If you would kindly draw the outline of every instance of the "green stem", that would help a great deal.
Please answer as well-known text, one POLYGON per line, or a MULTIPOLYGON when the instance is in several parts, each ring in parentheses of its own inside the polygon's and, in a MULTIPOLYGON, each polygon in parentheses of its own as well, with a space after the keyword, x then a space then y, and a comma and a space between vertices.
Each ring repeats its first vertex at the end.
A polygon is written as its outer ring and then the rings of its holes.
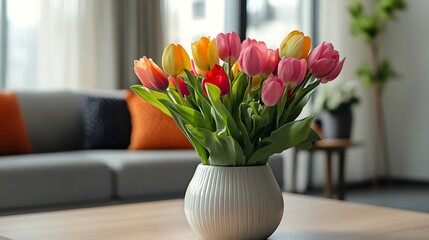
POLYGON ((250 96, 252 85, 252 78, 251 76, 247 76, 249 81, 248 80, 249 84, 247 88, 245 94, 245 96, 249 96, 250 98, 249 94, 250 96))
POLYGON ((182 105, 186 105, 184 100, 183 97, 181 90, 179 85, 177 76, 174 76, 175 86, 176 84, 176 89, 179 94, 179 98, 182 105))

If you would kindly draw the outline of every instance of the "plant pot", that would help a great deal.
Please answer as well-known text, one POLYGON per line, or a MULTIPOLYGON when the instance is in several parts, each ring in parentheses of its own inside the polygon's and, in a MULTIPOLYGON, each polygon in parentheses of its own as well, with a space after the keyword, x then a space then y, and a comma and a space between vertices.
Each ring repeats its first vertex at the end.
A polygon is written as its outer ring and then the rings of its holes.
POLYGON ((350 139, 351 135, 351 130, 353 117, 351 108, 344 108, 340 110, 333 112, 324 112, 321 117, 322 122, 323 136, 324 139, 350 139))
POLYGON ((269 165, 240 167, 225 167, 204 165, 200 164, 197 168, 195 173, 187 189, 185 196, 184 205, 186 217, 193 230, 205 239, 214 239, 218 240, 227 239, 266 239, 276 230, 282 218, 284 205, 281 191, 269 165))

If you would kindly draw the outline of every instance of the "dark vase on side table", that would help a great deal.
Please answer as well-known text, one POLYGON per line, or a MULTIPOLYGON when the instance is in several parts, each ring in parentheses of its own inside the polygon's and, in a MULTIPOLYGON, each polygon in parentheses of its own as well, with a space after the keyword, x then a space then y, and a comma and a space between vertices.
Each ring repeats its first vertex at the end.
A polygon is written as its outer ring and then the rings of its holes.
POLYGON ((323 133, 323 139, 350 139, 351 135, 352 119, 353 121, 352 111, 350 107, 339 108, 337 111, 327 111, 322 113, 321 117, 323 133))

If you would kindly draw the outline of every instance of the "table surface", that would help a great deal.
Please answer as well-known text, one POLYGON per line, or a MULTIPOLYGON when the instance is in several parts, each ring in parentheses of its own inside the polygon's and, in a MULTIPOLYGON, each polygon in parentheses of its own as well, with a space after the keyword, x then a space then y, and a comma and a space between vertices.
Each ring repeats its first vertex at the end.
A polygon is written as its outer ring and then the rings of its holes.
MULTIPOLYGON (((198 239, 186 222, 183 207, 183 199, 171 200, 109 206, 41 213, 37 213, 0 217, 0 236, 12 239, 80 239, 180 239, 198 239)), ((278 230, 268 239, 331 239, 399 239, 429 239, 429 214, 356 204, 334 200, 284 193, 285 208, 283 218, 278 230)))

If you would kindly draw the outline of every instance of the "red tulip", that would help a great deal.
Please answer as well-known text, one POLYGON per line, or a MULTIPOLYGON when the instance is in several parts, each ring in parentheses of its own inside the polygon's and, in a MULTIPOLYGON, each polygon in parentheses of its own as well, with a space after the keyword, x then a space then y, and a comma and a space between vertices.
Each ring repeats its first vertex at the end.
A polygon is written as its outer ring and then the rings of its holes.
POLYGON ((338 76, 342 69, 345 59, 339 61, 339 53, 334 48, 332 44, 330 43, 323 42, 313 50, 310 54, 308 58, 308 67, 313 75, 317 78, 322 78, 321 82, 325 83, 334 79, 338 76))
POLYGON ((301 59, 299 60, 295 58, 287 58, 283 57, 280 61, 278 65, 278 75, 283 81, 286 85, 291 85, 289 86, 294 87, 300 84, 304 79, 305 75, 307 71, 307 63, 305 59, 301 59))
POLYGON ((202 81, 202 87, 207 96, 207 94, 205 86, 206 82, 212 84, 218 87, 221 91, 221 96, 222 96, 228 93, 230 89, 230 83, 227 75, 223 68, 217 64, 216 64, 211 71, 206 71, 205 77, 202 81))
POLYGON ((165 90, 168 86, 168 82, 167 77, 163 71, 150 59, 145 56, 139 60, 134 60, 134 70, 136 75, 137 75, 143 86, 153 90, 161 91, 165 90))
POLYGON ((234 64, 238 59, 241 51, 241 42, 239 37, 236 32, 232 32, 230 33, 225 33, 227 34, 220 33, 217 35, 216 40, 218 49, 218 53, 219 57, 221 60, 230 64, 234 64))
MULTIPOLYGON (((177 76, 177 81, 180 88, 180 90, 182 94, 182 96, 189 96, 190 94, 190 93, 187 87, 186 88, 186 84, 180 76, 177 76)), ((169 82, 177 89, 176 82, 173 76, 169 76, 168 79, 169 82)))
POLYGON ((242 69, 247 75, 251 76, 255 76, 263 72, 266 66, 268 61, 268 57, 267 48, 264 42, 256 42, 256 40, 252 40, 248 38, 242 44, 242 48, 239 59, 239 63, 242 69))
POLYGON ((285 86, 285 85, 282 79, 278 77, 273 76, 269 76, 262 88, 262 100, 265 105, 269 106, 273 106, 277 104, 280 100, 284 92, 285 86))

